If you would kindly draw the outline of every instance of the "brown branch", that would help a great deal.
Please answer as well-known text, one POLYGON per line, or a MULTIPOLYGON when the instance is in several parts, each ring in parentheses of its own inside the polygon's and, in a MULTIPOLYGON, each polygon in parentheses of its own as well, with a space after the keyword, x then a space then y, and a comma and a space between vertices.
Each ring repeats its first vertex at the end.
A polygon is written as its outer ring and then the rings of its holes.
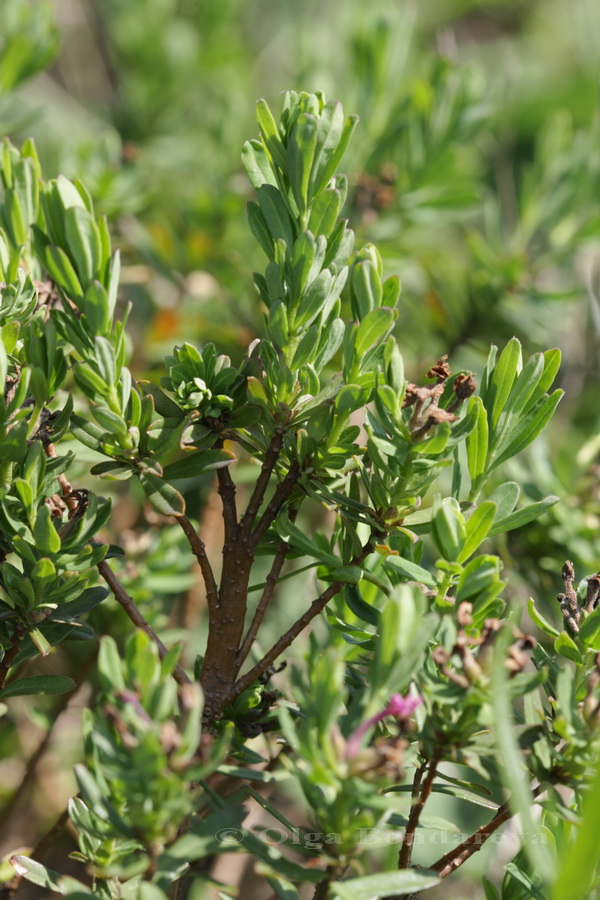
POLYGON ((248 656, 272 598, 289 548, 287 542, 283 541, 279 544, 271 568, 267 576, 265 586, 258 603, 250 625, 236 657, 236 675, 248 656))
POLYGON ((214 574, 207 555, 205 545, 187 516, 184 515, 175 517, 187 538, 192 551, 200 566, 206 589, 206 596, 209 609, 215 608, 218 604, 218 590, 214 574))
MULTIPOLYGON (((428 867, 439 874, 440 878, 444 878, 455 871, 475 853, 479 851, 492 834, 515 814, 511 810, 508 802, 504 802, 498 809, 489 823, 483 825, 459 845, 451 850, 432 865, 428 867)), ((536 798, 546 790, 545 786, 539 785, 533 791, 533 797, 536 798)))
POLYGON ((312 900, 325 900, 329 895, 329 889, 333 881, 335 881, 339 871, 339 865, 332 864, 328 866, 324 873, 325 877, 322 881, 317 884, 315 890, 312 900))
POLYGON ((228 467, 223 467, 217 470, 218 492, 222 501, 222 510, 225 532, 225 545, 235 542, 238 532, 238 518, 236 502, 236 487, 232 479, 228 467))
MULTIPOLYGON (((164 658, 169 651, 147 622, 106 561, 102 560, 97 567, 100 573, 110 588, 115 597, 135 626, 146 633, 149 638, 155 643, 158 648, 160 659, 164 658)), ((176 664, 173 673, 173 677, 180 685, 190 683, 190 679, 180 665, 176 664)))
MULTIPOLYGON (((327 604, 343 587, 343 583, 336 581, 331 584, 310 606, 305 612, 279 639, 275 644, 255 666, 234 684, 227 694, 224 705, 231 703, 265 672, 281 653, 285 651, 314 618, 324 609, 327 604)), ((372 537, 358 554, 347 565, 352 566, 359 566, 373 550, 372 540, 377 536, 378 540, 382 535, 377 535, 372 537)))
POLYGON ((260 474, 258 478, 241 522, 241 534, 249 535, 253 524, 264 497, 274 468, 283 446, 284 432, 282 428, 278 428, 275 433, 266 451, 260 474))
POLYGON ((285 502, 291 494, 297 482, 300 467, 298 461, 294 459, 286 475, 278 485, 257 524, 250 536, 252 546, 256 547, 281 510, 285 502))
POLYGON ((419 794, 420 781, 424 770, 423 766, 418 770, 415 779, 417 786, 413 784, 412 803, 408 821, 403 838, 398 859, 398 869, 407 869, 410 865, 415 832, 425 805, 431 793, 438 766, 442 754, 441 747, 436 749, 429 763, 427 774, 423 783, 423 786, 419 794))

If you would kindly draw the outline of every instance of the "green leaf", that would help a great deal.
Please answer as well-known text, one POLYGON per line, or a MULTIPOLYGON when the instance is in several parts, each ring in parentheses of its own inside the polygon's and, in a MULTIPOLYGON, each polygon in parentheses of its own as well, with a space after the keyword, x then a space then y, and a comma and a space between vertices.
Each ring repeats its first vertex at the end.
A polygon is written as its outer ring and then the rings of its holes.
POLYGON ((59 553, 61 546, 61 539, 54 525, 49 506, 44 503, 38 509, 36 520, 33 530, 33 534, 37 547, 45 553, 59 553))
POLYGON ((99 336, 94 338, 95 353, 99 374, 106 385, 112 387, 116 385, 117 377, 117 368, 114 348, 106 338, 99 336))
POLYGON ((488 396, 486 400, 486 406, 488 410, 490 431, 493 435, 501 415, 504 410, 522 360, 521 345, 517 338, 513 337, 506 345, 497 362, 491 379, 488 396))
POLYGON ((490 536, 510 531, 521 527, 538 518, 558 502, 560 498, 558 496, 550 495, 542 500, 532 504, 502 518, 497 518, 489 532, 490 536))
POLYGON ((67 209, 64 214, 65 236, 81 282, 85 285, 101 275, 102 253, 102 246, 100 233, 92 215, 84 207, 74 206, 67 209))
POLYGON ((384 897, 391 897, 402 894, 412 894, 427 890, 439 883, 440 879, 437 873, 410 869, 383 872, 333 883, 328 894, 329 900, 377 900, 384 897))
POLYGON ((186 506, 185 501, 181 494, 165 480, 156 474, 147 471, 140 474, 140 481, 145 493, 153 507, 161 514, 167 516, 179 516, 184 514, 186 506))
MULTIPOLYGON (((40 863, 22 855, 12 856, 10 861, 17 874, 34 884, 59 894, 64 894, 60 887, 60 882, 61 876, 56 872, 49 869, 40 863)), ((83 884, 81 889, 86 889, 83 884)))
POLYGON ((547 634, 555 638, 559 637, 559 631, 550 624, 537 610, 533 598, 529 598, 528 603, 528 613, 534 624, 547 634))
POLYGON ((294 242, 292 222, 283 198, 278 189, 271 185, 265 184, 258 190, 258 203, 270 234, 273 241, 284 240, 289 251, 291 251, 294 242))
POLYGON ((317 198, 313 204, 308 226, 310 230, 315 236, 321 235, 329 236, 336 223, 341 207, 342 200, 340 192, 333 188, 329 188, 321 193, 317 198))
POLYGON ((56 695, 66 693, 74 689, 76 685, 73 679, 65 676, 53 675, 42 675, 22 678, 11 683, 0 692, 0 699, 5 700, 11 697, 30 695, 56 695))
POLYGON ((477 409, 477 419, 475 427, 466 438, 466 445, 469 475, 472 483, 472 493, 477 493, 482 477, 486 470, 488 447, 488 420, 486 411, 480 397, 473 397, 470 402, 470 407, 477 409))
POLYGON ((296 549, 301 550, 304 554, 315 558, 324 564, 331 567, 336 568, 340 566, 341 560, 336 556, 308 538, 301 529, 291 522, 289 520, 286 515, 281 515, 275 523, 275 528, 279 536, 296 549))
POLYGON ((464 546, 467 534, 463 516, 453 503, 443 502, 434 511, 432 522, 432 533, 438 549, 444 558, 449 561, 456 561, 464 546))
POLYGON ((580 623, 579 638, 583 643, 587 649, 598 651, 600 648, 600 607, 598 607, 580 623))
POLYGON ((520 494, 520 486, 515 482, 506 482, 495 489, 488 499, 496 503, 497 507, 496 516, 496 521, 507 517, 513 512, 517 504, 520 494))
POLYGON ((276 184, 273 172, 262 144, 256 140, 252 140, 245 143, 242 150, 242 161, 249 180, 253 188, 258 191, 261 186, 266 183, 271 184, 276 184))
POLYGON ((342 415, 346 415, 361 408, 364 404, 368 396, 369 392, 357 385, 353 384, 346 384, 337 395, 335 401, 335 407, 338 413, 342 415))
POLYGON ((68 298, 72 300, 79 306, 81 306, 84 292, 81 284, 73 266, 66 253, 59 246, 49 245, 46 250, 46 263, 50 274, 52 278, 60 288, 64 291, 68 298))
POLYGON ((386 338, 393 326, 396 316, 395 311, 387 307, 378 307, 367 314, 361 322, 356 333, 355 340, 355 350, 356 356, 360 359, 372 347, 380 343, 386 338))
POLYGON ((285 170, 286 166, 286 161, 277 125, 268 105, 264 99, 260 99, 257 103, 257 117, 262 139, 271 158, 281 169, 285 170))
POLYGON ((495 468, 503 462, 518 454, 536 438, 551 418, 564 393, 564 390, 557 389, 553 394, 538 402, 535 408, 529 412, 507 438, 504 448, 500 447, 500 453, 493 459, 490 469, 495 468))
POLYGON ((257 203, 251 201, 247 205, 247 213, 249 225, 254 236, 269 259, 274 260, 274 243, 270 233, 265 219, 257 203))
POLYGON ((492 526, 496 512, 496 505, 491 501, 485 501, 478 506, 466 523, 466 540, 460 553, 457 558, 458 563, 463 563, 476 551, 486 538, 492 526))
POLYGON ((435 588, 437 583, 435 579, 430 572, 413 562, 394 555, 390 555, 385 558, 384 567, 393 569, 400 572, 405 578, 419 582, 431 588, 435 588))
POLYGON ((524 408, 524 412, 528 412, 541 399, 551 386, 559 369, 561 360, 561 352, 557 349, 550 349, 543 354, 544 360, 544 368, 543 373, 536 387, 524 408))
POLYGON ((83 306, 85 315, 90 329, 92 333, 102 335, 109 331, 111 324, 108 295, 106 289, 99 281, 95 280, 90 282, 85 293, 83 306))
POLYGON ((157 413, 164 418, 170 418, 180 420, 183 418, 183 413, 179 406, 170 398, 156 385, 147 381, 139 381, 137 384, 142 393, 146 396, 151 396, 154 401, 154 407, 157 413))
POLYGON ((123 666, 117 645, 114 639, 108 635, 101 638, 98 659, 98 671, 103 689, 107 692, 118 692, 125 690, 125 683, 123 675, 123 666))
POLYGON ((292 189, 300 214, 304 215, 308 207, 309 197, 308 198, 309 181, 317 139, 317 120, 315 116, 309 113, 301 113, 292 131, 287 149, 287 154, 289 162, 288 173, 292 189))
POLYGON ((566 631, 562 631, 554 641, 554 647, 557 653, 570 660, 579 664, 583 664, 583 658, 576 644, 566 631))
POLYGON ((237 460, 233 452, 225 450, 206 450, 185 457, 165 467, 162 476, 167 480, 173 480, 197 477, 207 472, 222 468, 237 460))
POLYGON ((311 282, 300 302, 294 320, 294 327, 297 329, 310 324, 320 312, 324 309, 326 301, 332 289, 334 281, 334 277, 328 269, 325 269, 311 282))
POLYGON ((382 300, 382 286, 379 274, 373 263, 369 259, 356 263, 352 270, 350 283, 353 300, 353 312, 356 319, 360 322, 372 311, 380 307, 382 300))

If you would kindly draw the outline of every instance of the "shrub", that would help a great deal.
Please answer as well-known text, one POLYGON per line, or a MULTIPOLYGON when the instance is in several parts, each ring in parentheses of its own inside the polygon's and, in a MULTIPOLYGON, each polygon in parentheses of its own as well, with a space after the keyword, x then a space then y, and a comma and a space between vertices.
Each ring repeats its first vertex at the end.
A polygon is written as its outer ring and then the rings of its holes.
MULTIPOLYGON (((594 765, 598 716, 598 576, 587 577, 577 587, 571 563, 563 568, 564 631, 553 628, 530 601, 529 613, 546 637, 541 643, 518 629, 519 611, 506 598, 492 538, 530 523, 558 500, 553 496, 519 507, 519 486, 498 478, 497 469, 531 443, 550 419, 563 392, 551 389, 561 357, 555 349, 523 359, 519 340, 492 347, 484 373, 452 372, 446 356, 434 362, 417 384, 407 382, 395 329, 400 288, 397 277, 383 278, 381 258, 374 244, 354 251, 354 234, 341 214, 348 183, 336 172, 357 121, 319 94, 287 93, 278 123, 264 101, 258 103, 260 138, 244 145, 243 160, 257 199, 248 205, 249 224, 268 261, 253 279, 265 313, 263 334, 236 365, 213 346, 183 343, 167 358, 162 382, 135 381, 127 365, 126 310, 117 318, 119 255, 82 182, 43 179, 33 143, 3 146, 0 252, 2 280, 1 530, 0 695, 4 716, 17 695, 70 692, 74 681, 58 673, 26 675, 23 666, 63 641, 91 639, 90 612, 111 592, 137 628, 121 656, 113 637, 102 637, 98 661, 99 691, 84 719, 85 763, 76 767, 78 790, 68 809, 91 884, 49 870, 33 855, 10 858, 16 873, 49 891, 77 896, 163 898, 188 872, 201 882, 214 853, 245 851, 277 897, 298 897, 301 884, 313 885, 315 898, 405 897, 424 891, 451 874, 518 812, 523 848, 507 869, 502 898, 563 891, 576 858, 584 890, 594 877, 595 861, 581 855, 599 800, 593 787, 586 808, 584 786, 594 765), (123 550, 108 541, 111 501, 90 489, 70 434, 99 459, 88 472, 110 483, 136 479, 166 534, 178 528, 203 577, 208 611, 207 646, 190 668, 179 662, 181 644, 168 649, 142 615, 116 573, 123 550), (437 791, 490 809, 484 824, 439 856, 429 847, 425 867, 414 867, 412 852, 423 829, 454 834, 458 822, 428 816, 426 808, 437 791), (209 471, 217 474, 224 529, 220 580, 198 523, 186 513, 186 499, 209 471), (291 577, 299 585, 286 629, 264 647, 260 633, 279 583, 291 577), (283 686, 277 676, 289 648, 311 626, 308 655, 283 686), (277 822, 276 841, 243 825, 250 806, 257 804, 277 822), (295 822, 269 786, 291 783, 302 798, 295 822), (235 472, 245 463, 255 471, 244 512, 239 509, 235 472), (535 800, 543 802, 540 822, 531 813, 535 800)), ((486 880, 487 896, 501 896, 486 880)))

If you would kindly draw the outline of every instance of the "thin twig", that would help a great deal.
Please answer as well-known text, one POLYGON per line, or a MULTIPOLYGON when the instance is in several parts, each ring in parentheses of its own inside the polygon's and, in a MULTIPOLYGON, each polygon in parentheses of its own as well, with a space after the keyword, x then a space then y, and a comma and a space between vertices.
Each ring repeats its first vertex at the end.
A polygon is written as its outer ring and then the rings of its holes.
MULTIPOLYGON (((399 854, 398 863, 398 869, 407 869, 410 865, 415 832, 425 805, 431 793, 438 766, 442 753, 441 748, 437 748, 430 761, 422 789, 419 794, 419 789, 423 767, 416 771, 419 776, 417 787, 413 786, 413 800, 399 854)), ((417 775, 414 780, 417 781, 417 775)))
MULTIPOLYGON (((285 651, 314 618, 324 609, 327 604, 343 587, 343 583, 336 581, 331 584, 310 606, 305 612, 278 640, 259 662, 232 686, 225 699, 225 705, 232 702, 268 669, 281 653, 285 651)), ((357 556, 347 565, 352 566, 359 566, 373 550, 372 537, 357 556)))
POLYGON ((283 541, 278 546, 270 571, 267 576, 265 586, 258 603, 250 625, 236 657, 236 674, 244 663, 252 647, 257 634, 262 623, 271 600, 289 548, 287 542, 283 541))
POLYGON ((283 446, 284 432, 282 428, 278 428, 275 433, 266 451, 260 474, 257 480, 241 522, 241 533, 248 535, 250 532, 268 486, 274 468, 283 446))
MULTIPOLYGON (((459 867, 475 853, 479 851, 483 845, 492 835, 496 830, 514 815, 510 808, 509 803, 505 802, 498 809, 489 823, 483 825, 459 845, 454 848, 432 865, 428 867, 439 874, 441 878, 445 878, 459 867)), ((547 789, 542 785, 538 785, 533 791, 533 797, 536 798, 547 789)))
POLYGON ((291 494, 296 484, 300 467, 298 461, 294 459, 285 477, 278 485, 274 493, 250 536, 253 546, 256 547, 265 533, 276 518, 284 504, 291 494))
MULTIPOLYGON (((110 588, 117 600, 133 623, 148 635, 158 648, 160 659, 164 658, 169 651, 147 622, 106 561, 102 560, 98 565, 98 570, 110 588)), ((180 684, 190 683, 190 679, 180 665, 176 664, 173 671, 173 677, 180 684)))
POLYGON ((312 900, 325 900, 329 895, 329 889, 331 884, 335 879, 338 873, 339 866, 334 864, 328 866, 324 874, 326 877, 322 881, 317 884, 312 900))
POLYGON ((218 606, 218 590, 214 574, 207 555, 205 545, 196 531, 190 520, 184 515, 175 517, 187 538, 191 549, 200 566, 206 589, 206 596, 209 609, 218 606))

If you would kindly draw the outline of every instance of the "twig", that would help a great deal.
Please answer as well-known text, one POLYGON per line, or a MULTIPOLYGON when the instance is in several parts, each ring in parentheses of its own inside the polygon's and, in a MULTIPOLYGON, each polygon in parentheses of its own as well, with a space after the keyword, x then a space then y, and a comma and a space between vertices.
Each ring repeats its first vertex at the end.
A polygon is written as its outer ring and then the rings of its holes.
MULTIPOLYGON (((515 815, 509 807, 509 803, 505 802, 498 809, 489 823, 483 825, 460 844, 443 856, 429 868, 439 874, 441 878, 445 878, 459 867, 475 853, 479 851, 483 845, 499 827, 515 815)), ((542 785, 538 785, 532 792, 535 799, 547 789, 542 785)))
POLYGON ((257 480, 252 494, 241 522, 241 533, 248 535, 250 532, 255 519, 264 497, 273 470, 282 449, 284 437, 284 432, 282 428, 278 428, 275 433, 266 451, 260 474, 257 480))
MULTIPOLYGON (((286 650, 314 618, 324 609, 327 604, 343 587, 343 583, 336 581, 331 584, 310 606, 305 612, 279 639, 275 644, 256 665, 233 685, 225 699, 225 705, 231 703, 265 672, 280 654, 286 650)), ((360 565, 373 550, 372 540, 380 535, 371 538, 359 553, 348 565, 353 566, 360 565)))
POLYGON ((231 477, 228 467, 223 467, 217 470, 218 492, 221 497, 223 512, 223 517, 225 532, 225 545, 235 542, 238 531, 238 521, 236 501, 236 487, 231 477))
POLYGON ((258 603, 250 625, 236 657, 236 675, 248 656, 274 593, 276 585, 288 551, 288 544, 283 540, 278 547, 270 570, 267 576, 265 586, 258 603))
POLYGON ((206 589, 206 596, 209 609, 215 608, 218 604, 218 590, 214 574, 207 555, 205 545, 196 531, 190 520, 184 515, 175 517, 187 538, 192 551, 200 566, 206 589))
MULTIPOLYGON (((169 651, 147 622, 106 561, 102 560, 98 565, 98 570, 112 591, 115 597, 133 623, 148 635, 151 640, 157 645, 160 658, 164 658, 169 651)), ((180 665, 176 664, 173 671, 173 676, 180 685, 190 683, 190 679, 180 665)))
POLYGON ((291 494, 295 486, 299 473, 299 463, 294 459, 284 479, 280 482, 265 509, 256 526, 250 536, 253 547, 256 547, 265 533, 276 518, 284 504, 291 494))
POLYGON ((317 884, 313 898, 313 900, 326 900, 329 894, 329 888, 331 884, 335 879, 338 872, 338 866, 332 865, 327 867, 324 873, 326 877, 322 881, 317 884))
POLYGON ((442 754, 441 747, 436 749, 429 763, 427 774, 419 794, 419 789, 424 766, 420 767, 417 771, 413 785, 411 809, 399 853, 398 864, 398 869, 407 869, 410 865, 415 832, 425 805, 431 793, 438 766, 442 754))

